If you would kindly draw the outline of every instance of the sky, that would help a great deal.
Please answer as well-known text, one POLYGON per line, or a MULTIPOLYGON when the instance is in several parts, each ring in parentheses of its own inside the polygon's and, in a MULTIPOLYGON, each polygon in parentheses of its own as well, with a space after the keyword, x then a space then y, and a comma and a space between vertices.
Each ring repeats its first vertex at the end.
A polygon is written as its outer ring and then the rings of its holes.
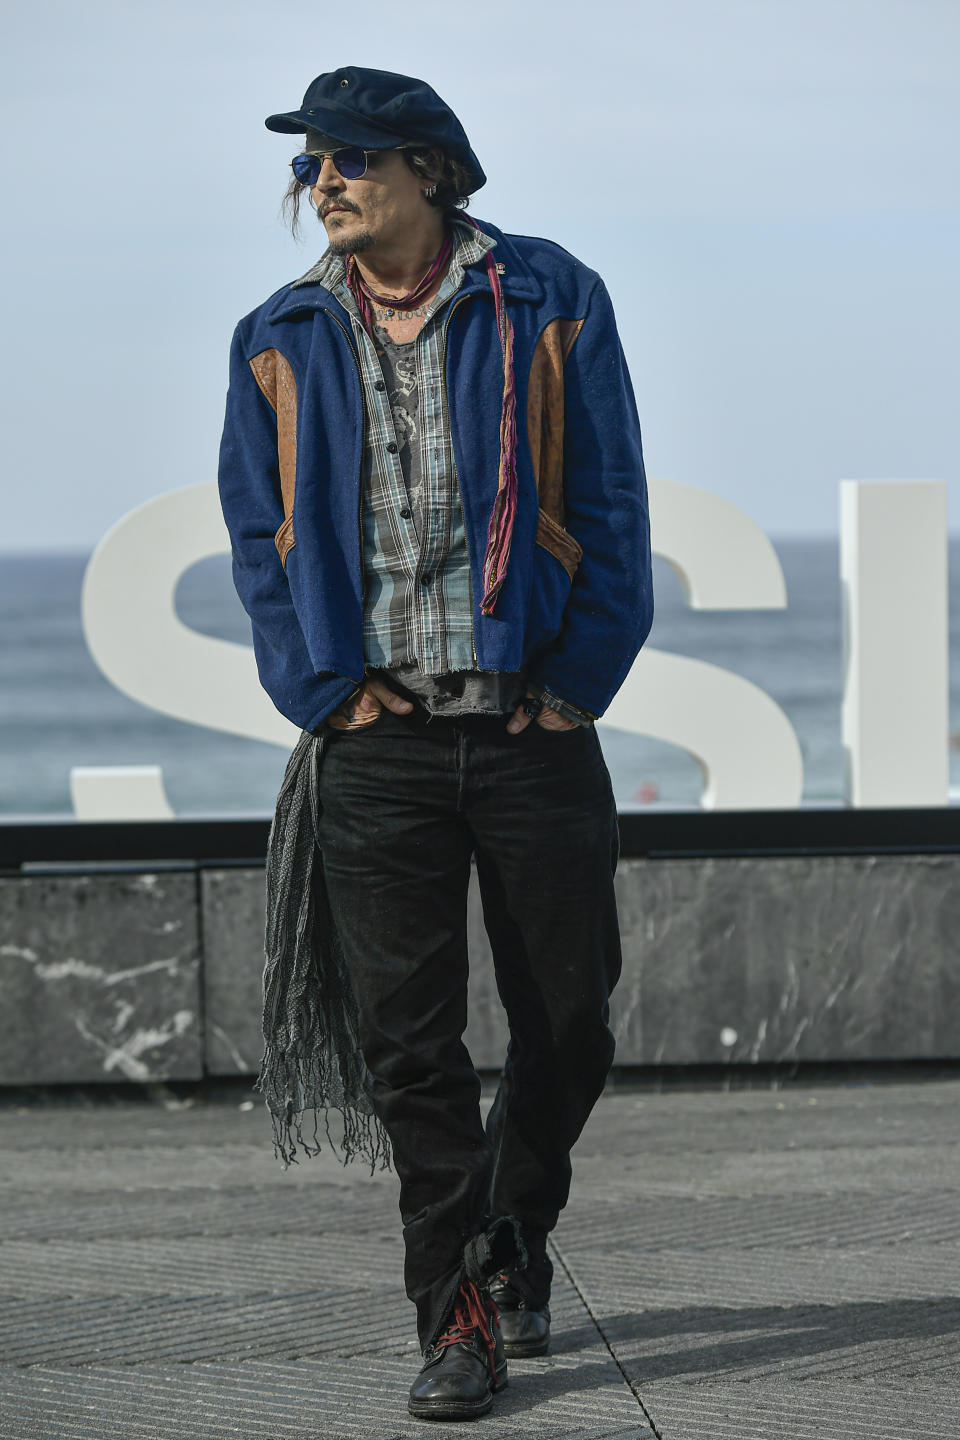
POLYGON ((280 0, 51 3, 6 8, 0 79, 3 309, 0 550, 89 550, 122 515, 160 492, 215 478, 230 337, 238 319, 311 264, 323 249, 322 231, 310 215, 297 245, 278 213, 296 140, 266 131, 265 115, 296 107, 314 75, 350 63, 424 77, 457 112, 490 179, 470 209, 509 232, 549 236, 602 274, 611 293, 637 396, 648 474, 704 487, 740 505, 770 536, 837 533, 840 479, 939 479, 949 482, 951 529, 960 530, 960 435, 956 421, 960 321, 959 0, 608 0, 475 6, 372 0, 348 6, 280 0))

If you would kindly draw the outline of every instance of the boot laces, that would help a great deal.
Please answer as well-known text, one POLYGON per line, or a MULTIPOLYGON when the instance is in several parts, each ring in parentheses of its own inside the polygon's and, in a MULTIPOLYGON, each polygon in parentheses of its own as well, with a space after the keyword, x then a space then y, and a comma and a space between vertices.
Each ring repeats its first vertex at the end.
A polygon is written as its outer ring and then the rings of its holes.
POLYGON ((455 1304, 452 1322, 434 1343, 437 1351, 453 1345, 469 1342, 478 1335, 486 1349, 491 1371, 494 1372, 495 1337, 493 1333, 493 1323, 498 1321, 498 1310, 492 1299, 488 1297, 486 1306, 477 1285, 473 1281, 465 1280, 461 1284, 455 1304))

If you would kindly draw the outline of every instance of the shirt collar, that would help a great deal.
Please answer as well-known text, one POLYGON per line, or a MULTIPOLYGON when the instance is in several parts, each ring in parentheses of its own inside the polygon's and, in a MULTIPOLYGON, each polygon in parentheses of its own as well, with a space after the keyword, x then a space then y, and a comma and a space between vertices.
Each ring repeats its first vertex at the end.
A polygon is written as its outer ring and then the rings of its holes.
MULTIPOLYGON (((454 244, 447 279, 455 277, 458 289, 466 268, 480 262, 497 243, 492 237, 464 222, 454 220, 452 224, 454 244)), ((346 266, 344 257, 333 253, 328 249, 316 264, 290 286, 292 290, 305 285, 320 284, 342 301, 353 298, 346 284, 346 266)))

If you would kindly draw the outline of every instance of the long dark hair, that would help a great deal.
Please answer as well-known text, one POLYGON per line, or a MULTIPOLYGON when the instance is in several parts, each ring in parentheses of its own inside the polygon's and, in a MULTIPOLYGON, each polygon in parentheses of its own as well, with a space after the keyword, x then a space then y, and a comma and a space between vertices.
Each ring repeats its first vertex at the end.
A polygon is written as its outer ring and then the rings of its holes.
MULTIPOLYGON (((409 168, 420 178, 437 186, 436 194, 427 198, 429 203, 452 218, 459 211, 467 208, 469 203, 468 190, 472 176, 469 168, 438 147, 422 146, 404 149, 402 153, 409 168)), ((304 195, 310 196, 310 187, 300 182, 291 171, 291 178, 282 202, 282 213, 295 237, 299 236, 300 210, 304 195)))

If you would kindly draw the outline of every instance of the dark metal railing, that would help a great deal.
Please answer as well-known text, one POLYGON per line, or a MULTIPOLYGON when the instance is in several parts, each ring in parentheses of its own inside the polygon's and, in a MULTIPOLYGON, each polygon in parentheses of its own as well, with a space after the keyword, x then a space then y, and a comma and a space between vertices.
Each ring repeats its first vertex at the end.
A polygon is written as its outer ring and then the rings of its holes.
MULTIPOLYGON (((675 811, 627 812, 620 815, 621 853, 626 858, 658 858, 864 854, 954 853, 960 850, 960 808, 888 809, 804 808, 786 811, 675 811)), ((79 821, 63 817, 24 817, 0 822, 0 870, 52 865, 185 863, 207 865, 263 864, 271 820, 267 815, 235 817, 209 816, 156 821, 79 821)))

